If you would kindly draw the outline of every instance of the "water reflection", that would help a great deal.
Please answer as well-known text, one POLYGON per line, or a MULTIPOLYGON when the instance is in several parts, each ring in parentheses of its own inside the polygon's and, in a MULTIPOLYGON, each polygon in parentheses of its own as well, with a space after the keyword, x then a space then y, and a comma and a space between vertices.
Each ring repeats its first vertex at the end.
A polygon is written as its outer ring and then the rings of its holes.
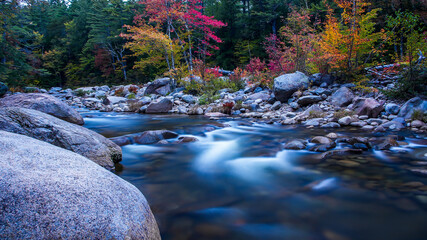
MULTIPOLYGON (((87 112, 85 116, 86 126, 109 137, 118 136, 153 129, 166 129, 190 136, 196 136, 200 141, 183 144, 174 144, 173 139, 164 145, 129 145, 123 147, 123 167, 118 174, 139 188, 147 198, 158 221, 164 239, 256 239, 371 240, 385 239, 392 240, 422 240, 427 236, 427 177, 412 173, 411 168, 423 169, 427 167, 425 136, 417 136, 410 132, 401 132, 406 138, 406 145, 386 151, 371 150, 357 155, 353 154, 332 156, 321 162, 315 161, 320 154, 307 151, 283 150, 282 144, 294 139, 307 139, 314 136, 327 134, 329 130, 321 129, 308 129, 292 126, 254 124, 244 121, 213 121, 206 118, 168 115, 160 116, 87 112)), ((340 129, 335 132, 342 136, 381 136, 371 133, 364 133, 356 129, 340 129)), ((337 148, 346 148, 346 144, 340 144, 337 148)))

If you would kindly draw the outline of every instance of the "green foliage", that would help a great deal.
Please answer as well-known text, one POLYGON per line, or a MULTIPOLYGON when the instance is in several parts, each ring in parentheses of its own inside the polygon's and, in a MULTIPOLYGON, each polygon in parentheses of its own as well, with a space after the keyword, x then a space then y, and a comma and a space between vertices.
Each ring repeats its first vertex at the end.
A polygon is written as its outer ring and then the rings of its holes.
POLYGON ((77 89, 75 92, 76 96, 80 97, 84 97, 88 92, 89 91, 85 91, 82 89, 77 89))
POLYGON ((415 96, 420 95, 427 95, 427 67, 422 65, 415 67, 408 67, 404 72, 402 77, 398 79, 395 88, 383 92, 387 95, 387 96, 391 98, 402 99, 409 99, 415 96))
POLYGON ((425 122, 427 122, 427 113, 425 113, 421 110, 414 110, 412 116, 411 115, 411 120, 419 120, 425 122))
POLYGON ((321 118, 325 117, 326 114, 324 112, 320 111, 318 111, 312 110, 311 112, 310 110, 308 117, 306 118, 310 119, 317 118, 321 118))
POLYGON ((333 115, 334 117, 334 118, 338 119, 348 116, 352 116, 356 114, 355 112, 350 110, 344 109, 340 109, 340 110, 336 112, 335 111, 333 115))
POLYGON ((135 99, 136 97, 134 93, 130 93, 127 97, 127 99, 135 99))

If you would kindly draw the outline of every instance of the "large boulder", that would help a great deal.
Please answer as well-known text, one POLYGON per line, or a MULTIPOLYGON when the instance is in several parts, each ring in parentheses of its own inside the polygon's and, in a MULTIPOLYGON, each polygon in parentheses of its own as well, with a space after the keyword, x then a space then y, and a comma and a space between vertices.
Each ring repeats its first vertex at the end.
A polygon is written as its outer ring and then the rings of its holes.
POLYGON ((420 111, 424 113, 424 114, 427 113, 427 101, 422 99, 418 97, 414 97, 406 102, 400 109, 398 116, 406 119, 410 119, 411 118, 414 111, 420 111))
POLYGON ((330 98, 330 102, 334 105, 340 107, 344 107, 349 105, 353 100, 355 96, 354 95, 352 91, 346 87, 340 87, 330 98))
POLYGON ((7 85, 6 85, 2 82, 0 82, 0 97, 2 97, 7 93, 8 89, 7 85))
POLYGON ((82 117, 77 111, 66 104, 57 98, 53 96, 47 94, 35 93, 29 93, 27 94, 17 94, 13 95, 0 99, 0 107, 19 107, 37 110, 43 112, 61 119, 71 123, 82 125, 85 123, 82 117))
POLYGON ((155 80, 148 85, 144 93, 144 95, 155 94, 162 95, 164 96, 171 92, 171 79, 169 78, 161 78, 155 80))
POLYGON ((309 82, 308 78, 304 73, 300 72, 297 71, 297 72, 289 74, 285 74, 278 77, 274 79, 274 84, 273 88, 276 99, 282 102, 286 102, 292 95, 292 94, 298 90, 305 89, 308 87, 309 82))
POLYGON ((0 162, 0 239, 150 239, 155 240, 160 239, 159 231, 155 219, 143 194, 134 186, 82 156, 72 152, 26 136, 0 131, 0 151, 2 155, 0 162))
POLYGON ((147 106, 146 113, 168 113, 171 109, 172 111, 173 104, 171 100, 167 98, 163 98, 163 99, 157 102, 152 102, 147 106))
POLYGON ((36 110, 12 107, 13 108, 0 108, 0 130, 21 134, 41 140, 74 152, 86 157, 103 167, 107 169, 114 169, 114 163, 121 161, 122 157, 121 148, 106 138, 101 135, 83 127, 69 123, 36 110))
POLYGON ((372 98, 355 98, 353 102, 353 106, 355 111, 357 115, 361 116, 362 115, 366 115, 371 118, 377 118, 382 111, 384 110, 384 105, 372 98))

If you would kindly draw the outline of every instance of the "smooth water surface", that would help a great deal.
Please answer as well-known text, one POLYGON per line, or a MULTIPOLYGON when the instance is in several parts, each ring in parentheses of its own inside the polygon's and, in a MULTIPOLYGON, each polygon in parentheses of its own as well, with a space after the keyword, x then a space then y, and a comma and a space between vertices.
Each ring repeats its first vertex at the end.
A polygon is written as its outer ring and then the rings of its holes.
MULTIPOLYGON (((348 239, 363 240, 427 240, 427 175, 415 175, 407 169, 414 168, 427 169, 427 150, 425 136, 417 136, 410 132, 401 132, 406 138, 404 146, 385 151, 370 151, 360 154, 333 156, 320 163, 313 161, 321 156, 318 152, 283 150, 282 144, 293 139, 307 139, 333 131, 344 136, 375 136, 352 128, 334 130, 316 129, 288 126, 256 124, 241 120, 229 121, 215 121, 202 117, 192 117, 181 115, 150 115, 84 112, 85 126, 108 137, 112 137, 149 130, 166 129, 175 131, 182 135, 196 136, 200 141, 176 145, 173 138, 167 145, 129 145, 123 147, 123 161, 117 167, 117 174, 139 188, 147 198, 159 224, 163 239, 250 239, 344 240, 348 239), (336 163, 340 160, 349 160, 360 165, 353 167, 345 167, 336 163)), ((347 146, 338 144, 339 149, 347 146)))

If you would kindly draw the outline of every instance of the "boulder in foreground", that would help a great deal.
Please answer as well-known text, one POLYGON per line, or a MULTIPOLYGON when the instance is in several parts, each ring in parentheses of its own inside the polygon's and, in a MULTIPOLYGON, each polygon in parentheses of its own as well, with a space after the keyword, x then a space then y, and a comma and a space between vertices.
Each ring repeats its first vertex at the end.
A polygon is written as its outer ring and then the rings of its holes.
MULTIPOLYGON (((69 123, 41 112, 35 110, 22 108, 10 107, 6 108, 0 108, 0 130, 21 134, 41 140, 82 155, 88 158, 103 167, 110 169, 114 169, 114 163, 121 161, 122 157, 121 148, 106 138, 99 134, 83 127, 69 123)), ((25 145, 24 141, 22 144, 25 145)))
POLYGON ((82 156, 72 152, 26 136, 0 131, 0 151, 3 155, 0 159, 0 200, 0 239, 144 239, 155 240, 160 239, 159 231, 154 217, 144 196, 137 188, 82 156))
POLYGON ((43 112, 61 119, 71 123, 82 125, 85 123, 82 117, 77 111, 66 104, 59 99, 53 96, 47 94, 33 93, 29 93, 27 94, 17 94, 13 95, 0 99, 0 107, 19 107, 37 110, 43 112))

